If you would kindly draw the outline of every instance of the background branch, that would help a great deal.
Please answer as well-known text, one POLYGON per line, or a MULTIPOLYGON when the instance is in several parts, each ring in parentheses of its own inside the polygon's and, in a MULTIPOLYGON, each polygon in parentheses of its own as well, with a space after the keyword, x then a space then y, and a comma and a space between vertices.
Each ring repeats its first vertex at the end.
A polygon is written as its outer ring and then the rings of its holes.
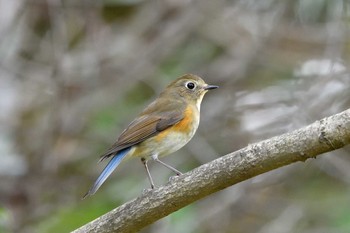
POLYGON ((179 177, 174 179, 164 186, 145 192, 139 197, 111 211, 106 214, 74 231, 74 233, 91 232, 136 232, 146 226, 195 201, 227 187, 271 170, 299 161, 304 161, 309 158, 314 158, 323 153, 338 149, 350 143, 350 109, 338 114, 325 118, 303 128, 250 145, 244 148, 221 157, 209 163, 203 165, 179 177))

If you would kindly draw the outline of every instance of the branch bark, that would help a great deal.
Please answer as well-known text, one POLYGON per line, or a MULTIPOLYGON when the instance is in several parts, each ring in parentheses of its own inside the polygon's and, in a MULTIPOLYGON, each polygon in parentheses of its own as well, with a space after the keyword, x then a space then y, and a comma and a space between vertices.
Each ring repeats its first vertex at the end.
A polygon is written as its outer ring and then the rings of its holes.
POLYGON ((122 233, 131 232, 136 232, 148 225, 172 213, 193 202, 225 188, 258 175, 289 164, 299 161, 304 161, 310 158, 314 158, 323 153, 338 149, 346 145, 350 144, 350 109, 338 114, 325 118, 303 128, 250 145, 244 148, 221 157, 209 163, 203 165, 171 181, 164 186, 145 192, 141 196, 122 205, 89 223, 74 231, 74 233, 98 232, 103 233, 118 232, 122 233))

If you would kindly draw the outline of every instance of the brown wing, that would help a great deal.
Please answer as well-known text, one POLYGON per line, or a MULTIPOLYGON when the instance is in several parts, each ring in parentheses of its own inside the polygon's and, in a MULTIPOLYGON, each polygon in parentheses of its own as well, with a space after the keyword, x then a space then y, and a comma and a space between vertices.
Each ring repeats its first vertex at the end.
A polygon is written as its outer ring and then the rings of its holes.
POLYGON ((119 151, 126 148, 137 144, 155 135, 169 127, 179 122, 184 117, 182 111, 175 111, 171 112, 164 112, 158 115, 142 115, 134 120, 122 133, 117 140, 107 152, 102 155, 100 161, 101 161, 113 155, 119 151))

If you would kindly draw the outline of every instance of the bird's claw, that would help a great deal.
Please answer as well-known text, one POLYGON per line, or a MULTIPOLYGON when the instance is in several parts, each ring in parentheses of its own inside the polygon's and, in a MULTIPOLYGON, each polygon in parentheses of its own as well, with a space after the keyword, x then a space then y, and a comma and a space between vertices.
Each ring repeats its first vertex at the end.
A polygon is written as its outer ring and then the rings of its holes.
POLYGON ((142 195, 145 195, 152 190, 154 190, 150 188, 146 188, 142 190, 142 195))
POLYGON ((174 176, 170 176, 168 180, 169 182, 173 182, 174 181, 180 176, 178 175, 174 176))
POLYGON ((151 191, 155 189, 155 186, 150 187, 152 188, 144 188, 142 191, 142 195, 144 195, 151 191))

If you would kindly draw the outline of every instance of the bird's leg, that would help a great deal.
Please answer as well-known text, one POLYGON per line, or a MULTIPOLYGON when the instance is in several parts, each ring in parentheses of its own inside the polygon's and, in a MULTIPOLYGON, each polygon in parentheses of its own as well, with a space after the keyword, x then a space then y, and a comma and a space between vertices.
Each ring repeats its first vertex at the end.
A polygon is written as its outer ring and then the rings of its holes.
POLYGON ((154 189, 155 186, 149 170, 148 168, 147 161, 145 158, 141 158, 141 162, 142 162, 146 170, 150 184, 151 184, 151 189, 154 189))
POLYGON ((182 173, 176 169, 169 165, 159 160, 158 157, 153 157, 154 160, 159 163, 171 170, 178 176, 182 175, 182 173))

